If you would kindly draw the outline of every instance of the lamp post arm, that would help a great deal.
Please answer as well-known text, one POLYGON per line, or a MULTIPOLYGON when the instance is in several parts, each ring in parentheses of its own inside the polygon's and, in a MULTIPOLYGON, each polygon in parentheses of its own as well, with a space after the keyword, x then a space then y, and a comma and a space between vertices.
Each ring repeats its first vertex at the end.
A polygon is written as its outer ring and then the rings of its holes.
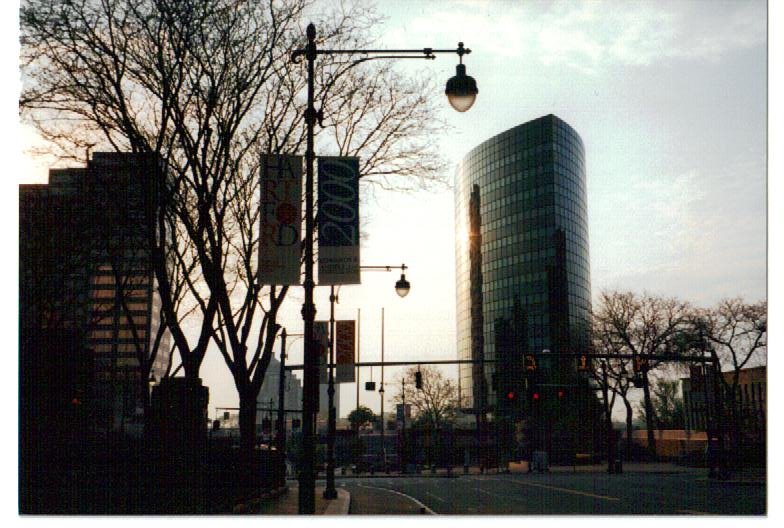
MULTIPOLYGON (((420 58, 435 59, 435 54, 442 53, 455 53, 460 56, 471 53, 470 49, 465 47, 460 43, 458 48, 450 49, 436 49, 430 48, 408 49, 315 49, 315 55, 373 55, 377 58, 420 58)), ((300 61, 302 56, 307 56, 309 48, 301 48, 293 51, 291 56, 292 62, 297 63, 300 61)))
POLYGON ((365 271, 386 271, 388 272, 394 269, 400 269, 404 271, 409 267, 404 264, 399 266, 389 265, 385 266, 381 265, 375 266, 359 266, 360 270, 365 271))

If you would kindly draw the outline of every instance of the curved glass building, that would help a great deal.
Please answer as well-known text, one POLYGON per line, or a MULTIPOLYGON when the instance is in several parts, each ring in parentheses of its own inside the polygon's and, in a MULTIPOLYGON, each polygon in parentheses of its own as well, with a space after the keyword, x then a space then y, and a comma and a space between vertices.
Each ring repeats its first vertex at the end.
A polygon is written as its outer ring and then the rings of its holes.
POLYGON ((459 359, 499 360, 485 364, 483 377, 480 366, 460 365, 460 384, 464 407, 491 408, 498 401, 496 371, 525 372, 524 354, 550 352, 553 364, 574 371, 576 362, 573 358, 558 360, 558 354, 588 352, 591 300, 586 192, 585 154, 582 140, 572 127, 554 115, 547 115, 505 131, 480 144, 466 155, 457 171, 455 185, 456 243, 457 345, 459 359), (479 401, 484 388, 487 401, 479 401))

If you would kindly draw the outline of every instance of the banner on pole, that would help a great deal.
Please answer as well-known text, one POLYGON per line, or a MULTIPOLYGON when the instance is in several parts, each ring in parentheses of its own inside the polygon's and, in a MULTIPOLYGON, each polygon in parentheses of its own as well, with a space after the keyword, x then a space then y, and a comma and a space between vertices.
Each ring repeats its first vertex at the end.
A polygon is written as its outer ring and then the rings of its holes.
POLYGON ((360 284, 359 235, 359 198, 358 191, 359 169, 359 159, 355 157, 324 157, 318 159, 318 265, 320 285, 360 284))
POLYGON ((335 332, 336 336, 336 372, 335 381, 338 383, 353 383, 355 380, 355 365, 354 361, 355 339, 355 321, 351 320, 341 320, 336 322, 336 328, 335 332))
POLYGON ((293 155, 277 155, 263 154, 261 160, 260 194, 259 275, 259 285, 300 285, 301 238, 302 157, 293 155))
POLYGON ((328 371, 327 367, 329 356, 329 343, 328 322, 324 321, 315 321, 313 330, 315 345, 318 353, 319 361, 319 384, 328 384, 328 371))

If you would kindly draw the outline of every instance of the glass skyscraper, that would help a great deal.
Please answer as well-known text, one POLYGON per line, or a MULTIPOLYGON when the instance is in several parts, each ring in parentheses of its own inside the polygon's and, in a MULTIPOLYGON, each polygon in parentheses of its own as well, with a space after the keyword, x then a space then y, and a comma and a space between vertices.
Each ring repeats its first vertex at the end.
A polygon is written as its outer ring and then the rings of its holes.
MULTIPOLYGON (((459 359, 497 359, 501 353, 496 344, 501 322, 517 320, 515 353, 506 359, 522 365, 524 354, 549 351, 555 364, 575 366, 575 359, 557 361, 558 354, 588 352, 591 300, 586 190, 585 154, 582 140, 572 127, 554 115, 547 115, 505 131, 478 145, 465 156, 457 171, 455 185, 456 244, 457 346, 459 359)), ((481 367, 460 365, 460 384, 464 407, 475 407, 481 391, 481 367)), ((484 367, 485 406, 497 401, 492 381, 494 372, 510 365, 489 362, 484 367)))

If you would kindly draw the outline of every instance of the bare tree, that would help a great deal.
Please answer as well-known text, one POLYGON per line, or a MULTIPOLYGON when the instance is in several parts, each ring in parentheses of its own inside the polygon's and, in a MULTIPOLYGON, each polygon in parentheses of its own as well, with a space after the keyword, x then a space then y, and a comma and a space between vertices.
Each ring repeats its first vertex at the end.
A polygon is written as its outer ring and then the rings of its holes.
POLYGON ((446 379, 439 368, 428 366, 421 367, 410 367, 400 377, 400 383, 396 383, 401 389, 394 398, 395 403, 402 403, 404 393, 406 403, 411 404, 414 411, 414 419, 419 422, 430 426, 434 429, 439 429, 443 424, 453 421, 458 407, 458 398, 456 386, 451 379, 446 379), (415 381, 417 372, 421 372, 422 384, 421 390, 416 388, 415 381), (402 388, 402 382, 405 378, 405 389, 402 388))
POLYGON ((751 365, 766 364, 767 340, 767 301, 748 304, 741 298, 723 299, 713 309, 697 311, 694 318, 697 333, 705 340, 707 345, 716 356, 722 371, 729 370, 730 376, 719 375, 718 377, 732 426, 732 438, 737 449, 741 438, 740 425, 744 414, 741 408, 740 387, 741 370, 751 365))
MULTIPOLYGON (((633 369, 632 361, 622 357, 611 357, 604 361, 605 371, 602 370, 602 361, 593 361, 590 375, 601 387, 604 383, 604 372, 607 374, 607 389, 611 395, 608 403, 611 414, 617 397, 621 399, 625 409, 626 439, 626 460, 631 459, 631 441, 633 430, 634 409, 630 397, 630 391, 633 387, 632 383, 633 369)), ((606 312, 599 310, 593 314, 592 347, 595 352, 616 355, 621 355, 627 352, 627 348, 620 340, 616 339, 609 319, 605 318, 606 312)))
MULTIPOLYGON (((688 331, 691 309, 688 304, 672 298, 661 298, 645 294, 639 296, 631 292, 602 292, 599 305, 594 314, 599 335, 595 337, 604 348, 626 354, 666 356, 678 350, 682 333, 688 331)), ((654 430, 655 426, 655 411, 652 404, 649 380, 649 373, 653 370, 665 366, 661 361, 640 361, 649 453, 654 458, 656 453, 654 430)))
MULTIPOLYGON (((36 126, 41 135, 58 147, 60 156, 77 158, 88 145, 122 151, 155 153, 167 170, 151 227, 150 248, 165 321, 172 335, 185 377, 195 382, 210 341, 214 339, 233 376, 239 394, 243 449, 252 448, 255 432, 255 400, 270 361, 278 311, 288 288, 258 285, 258 211, 257 181, 260 153, 291 153, 303 148, 304 70, 290 60, 292 50, 303 45, 304 16, 313 7, 307 0, 262 3, 249 0, 27 0, 20 11, 24 89, 20 101, 23 118, 36 126), (181 323, 171 262, 177 262, 195 311, 197 333, 187 333, 181 323), (187 265, 184 255, 194 254, 196 266, 187 265)), ((432 139, 441 126, 427 97, 433 90, 422 82, 400 79, 390 68, 364 64, 350 70, 351 62, 322 55, 317 63, 318 94, 326 119, 317 143, 323 153, 360 155, 363 178, 388 187, 407 188, 412 176, 416 185, 440 180, 442 164, 432 139)), ((356 48, 370 44, 369 31, 379 20, 368 6, 343 5, 314 21, 319 29, 319 47, 356 48)))

